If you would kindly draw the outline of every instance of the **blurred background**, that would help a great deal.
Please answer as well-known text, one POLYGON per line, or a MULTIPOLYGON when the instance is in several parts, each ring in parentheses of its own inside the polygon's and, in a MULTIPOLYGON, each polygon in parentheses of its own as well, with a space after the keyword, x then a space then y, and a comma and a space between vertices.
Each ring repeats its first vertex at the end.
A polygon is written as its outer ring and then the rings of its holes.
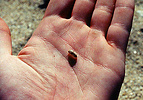
MULTIPOLYGON (((43 17, 45 10, 46 7, 49 1, 50 0, 0 0, 0 17, 4 19, 8 25, 11 31, 13 52, 14 55, 18 55, 17 54, 23 47, 31 36, 33 32, 36 28, 40 22, 43 17)), ((135 0, 136 5, 135 10, 133 25, 130 36, 127 50, 126 65, 126 70, 124 82, 122 86, 121 91, 119 96, 119 100, 143 100, 143 0, 135 0)))

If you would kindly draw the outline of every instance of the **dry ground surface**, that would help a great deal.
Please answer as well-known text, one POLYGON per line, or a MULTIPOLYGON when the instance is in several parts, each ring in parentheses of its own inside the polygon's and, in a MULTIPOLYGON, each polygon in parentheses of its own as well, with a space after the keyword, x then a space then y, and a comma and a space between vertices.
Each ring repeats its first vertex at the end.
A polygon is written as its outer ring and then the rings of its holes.
MULTIPOLYGON (((126 64, 126 71, 124 83, 123 83, 119 97, 119 100, 143 100, 143 54, 143 0, 136 0, 135 16, 134 17, 133 25, 130 37, 127 51, 126 64)), ((12 36, 13 54, 15 55, 20 51, 32 34, 34 30, 35 30, 42 18, 44 13, 44 9, 42 9, 38 8, 39 5, 43 3, 43 1, 41 0, 0 0, 0 17, 4 19, 9 26, 11 31, 12 36)))

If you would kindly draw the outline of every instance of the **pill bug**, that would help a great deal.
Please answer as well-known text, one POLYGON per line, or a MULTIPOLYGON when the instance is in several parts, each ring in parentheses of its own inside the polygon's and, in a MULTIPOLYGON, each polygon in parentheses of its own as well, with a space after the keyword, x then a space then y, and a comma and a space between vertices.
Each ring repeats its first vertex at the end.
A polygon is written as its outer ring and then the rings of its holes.
POLYGON ((68 61, 71 67, 72 67, 76 64, 77 60, 77 56, 76 53, 75 53, 71 50, 69 50, 68 53, 68 61))

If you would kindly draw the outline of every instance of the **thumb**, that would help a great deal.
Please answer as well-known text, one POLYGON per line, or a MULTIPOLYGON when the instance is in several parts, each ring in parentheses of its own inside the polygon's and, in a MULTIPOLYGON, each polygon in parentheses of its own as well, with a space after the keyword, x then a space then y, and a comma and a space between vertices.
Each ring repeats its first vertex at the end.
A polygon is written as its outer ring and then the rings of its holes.
POLYGON ((12 54, 12 50, 11 37, 10 31, 7 25, 4 20, 0 18, 0 56, 7 54, 12 54))

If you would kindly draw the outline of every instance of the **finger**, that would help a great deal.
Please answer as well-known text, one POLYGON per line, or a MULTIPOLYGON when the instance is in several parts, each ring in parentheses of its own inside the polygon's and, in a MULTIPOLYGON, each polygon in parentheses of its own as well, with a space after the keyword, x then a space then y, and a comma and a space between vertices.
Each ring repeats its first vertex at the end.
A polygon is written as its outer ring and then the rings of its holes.
POLYGON ((92 12, 93 12, 96 0, 76 0, 73 10, 73 18, 84 22, 88 24, 89 24, 91 18, 92 12))
POLYGON ((130 29, 131 31, 132 22, 134 11, 134 0, 117 0, 114 14, 113 19, 109 28, 107 35, 107 40, 108 42, 113 44, 114 45, 118 48, 119 48, 125 52, 128 40, 130 29))
POLYGON ((44 17, 52 15, 58 15, 65 18, 69 18, 71 15, 71 14, 75 0, 52 0, 50 1, 45 13, 44 17))
POLYGON ((113 13, 115 2, 117 0, 97 0, 97 1, 94 12, 93 11, 93 15, 91 21, 91 28, 101 31, 104 36, 105 34, 106 33, 108 28, 110 24, 113 13))
POLYGON ((0 55, 7 54, 11 54, 12 48, 11 50, 12 47, 11 42, 11 38, 10 31, 7 25, 4 21, 4 19, 3 21, 0 17, 0 55))

